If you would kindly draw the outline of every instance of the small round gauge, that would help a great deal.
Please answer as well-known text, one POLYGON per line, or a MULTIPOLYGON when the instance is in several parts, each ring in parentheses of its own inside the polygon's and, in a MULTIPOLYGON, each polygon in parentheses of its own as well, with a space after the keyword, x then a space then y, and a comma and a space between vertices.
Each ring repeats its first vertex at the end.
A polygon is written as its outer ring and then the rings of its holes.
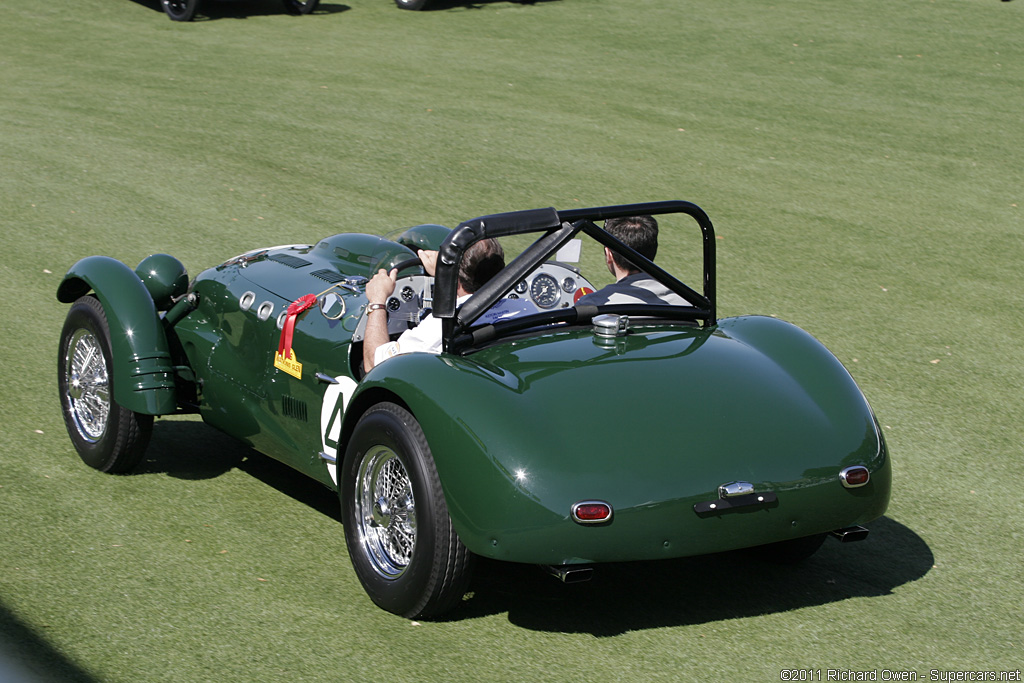
POLYGON ((577 283, 575 279, 571 277, 566 277, 561 281, 561 286, 564 291, 568 293, 574 292, 577 288, 577 283))
POLYGON ((401 291, 401 297, 403 301, 408 302, 412 300, 415 295, 413 288, 409 286, 405 286, 401 291))
POLYGON ((401 302, 395 297, 390 297, 386 304, 387 308, 391 312, 395 312, 399 310, 401 306, 401 302))
POLYGON ((555 307, 560 302, 560 296, 559 285, 555 278, 545 273, 541 273, 534 278, 530 288, 530 294, 535 304, 541 308, 547 309, 555 307))
POLYGON ((528 291, 528 286, 525 280, 520 282, 516 285, 514 289, 515 293, 520 294, 524 294, 528 291))

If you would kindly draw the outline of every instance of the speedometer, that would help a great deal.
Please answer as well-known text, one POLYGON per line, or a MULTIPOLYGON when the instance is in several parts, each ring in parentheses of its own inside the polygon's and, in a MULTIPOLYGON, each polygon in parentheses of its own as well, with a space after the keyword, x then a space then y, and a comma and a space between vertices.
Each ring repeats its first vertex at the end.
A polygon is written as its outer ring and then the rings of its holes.
POLYGON ((559 284, 555 278, 545 273, 541 273, 535 277, 531 284, 530 291, 531 297, 536 305, 541 308, 547 309, 555 307, 560 300, 560 289, 559 284))

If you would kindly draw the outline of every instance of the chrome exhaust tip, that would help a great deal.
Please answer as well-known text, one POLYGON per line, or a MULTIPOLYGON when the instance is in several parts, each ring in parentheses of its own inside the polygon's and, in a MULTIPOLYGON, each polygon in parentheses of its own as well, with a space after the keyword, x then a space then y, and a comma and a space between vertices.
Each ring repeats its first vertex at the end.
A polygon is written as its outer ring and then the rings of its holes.
POLYGON ((565 583, 580 583, 588 581, 592 578, 594 571, 593 566, 581 565, 560 565, 556 566, 548 565, 543 565, 542 568, 545 572, 565 583))
POLYGON ((861 526, 853 526, 830 531, 831 535, 838 539, 839 541, 844 543, 861 541, 865 539, 870 531, 866 528, 861 526))

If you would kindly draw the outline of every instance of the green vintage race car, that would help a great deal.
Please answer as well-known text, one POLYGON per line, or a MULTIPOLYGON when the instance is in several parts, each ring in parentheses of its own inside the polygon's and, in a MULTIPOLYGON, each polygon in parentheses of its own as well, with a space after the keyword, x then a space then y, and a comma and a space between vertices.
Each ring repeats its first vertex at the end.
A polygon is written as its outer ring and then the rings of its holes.
POLYGON ((340 234, 312 243, 249 251, 201 273, 190 283, 181 262, 163 253, 147 257, 134 269, 103 255, 84 258, 67 271, 56 297, 71 306, 60 340, 58 386, 69 436, 84 462, 106 472, 130 472, 148 443, 154 416, 188 412, 339 492, 349 556, 366 592, 381 608, 409 617, 437 616, 463 597, 476 556, 540 565, 566 581, 584 579, 599 563, 679 557, 752 547, 792 560, 814 553, 828 533, 848 541, 865 537, 863 524, 884 514, 890 494, 891 466, 879 424, 853 379, 834 356, 802 329, 768 316, 715 317, 715 236, 709 217, 693 203, 670 201, 561 211, 552 208, 490 215, 464 222, 452 231, 440 225, 416 225, 392 239, 362 234, 340 234), (703 284, 698 292, 617 240, 594 222, 639 213, 675 220, 703 239, 703 284), (399 270, 396 291, 387 304, 392 339, 431 311, 443 326, 443 352, 401 354, 364 372, 361 364, 368 279, 380 268, 399 270), (595 289, 591 279, 564 258, 566 251, 604 247, 621 253, 689 305, 632 304, 586 305, 579 295, 595 289), (467 247, 487 236, 525 245, 499 274, 458 307, 456 299, 458 264, 467 247), (519 315, 497 319, 488 314, 507 297, 529 303, 519 315), (426 276, 415 250, 439 249, 436 277, 426 276))

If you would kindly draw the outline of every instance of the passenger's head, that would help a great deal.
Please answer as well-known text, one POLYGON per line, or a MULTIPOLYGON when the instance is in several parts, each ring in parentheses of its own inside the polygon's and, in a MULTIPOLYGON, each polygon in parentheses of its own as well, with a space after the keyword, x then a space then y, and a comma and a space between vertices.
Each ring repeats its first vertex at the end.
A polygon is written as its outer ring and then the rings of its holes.
MULTIPOLYGON (((654 261, 658 246, 658 223, 651 215, 634 216, 607 219, 604 224, 605 230, 610 234, 649 260, 654 261)), ((634 272, 638 270, 636 266, 623 256, 613 251, 612 257, 619 268, 629 272, 634 272)))
POLYGON ((474 293, 505 267, 503 248, 495 238, 487 238, 474 243, 463 254, 459 269, 459 284, 466 293, 474 293))

